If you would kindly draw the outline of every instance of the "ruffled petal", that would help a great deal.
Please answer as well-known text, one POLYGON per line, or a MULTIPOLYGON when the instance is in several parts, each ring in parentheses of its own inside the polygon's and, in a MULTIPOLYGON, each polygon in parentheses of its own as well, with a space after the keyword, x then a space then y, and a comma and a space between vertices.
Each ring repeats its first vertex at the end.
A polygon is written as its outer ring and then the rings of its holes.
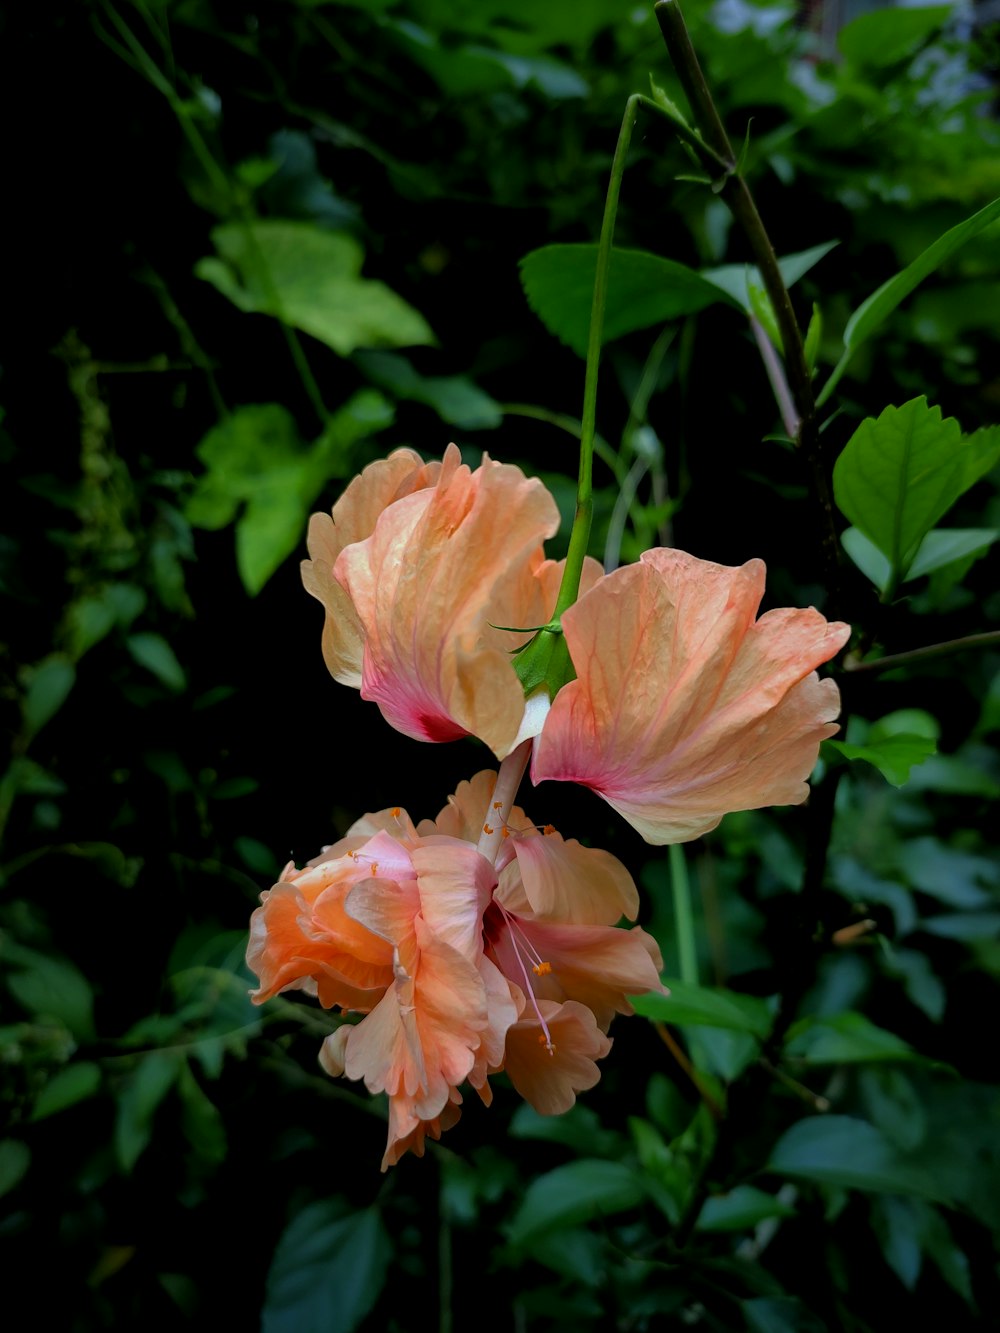
POLYGON ((348 596, 365 640, 361 681, 362 696, 376 701, 391 725, 417 739, 438 741, 476 734, 501 758, 510 751, 524 712, 524 695, 508 654, 525 636, 495 626, 519 626, 528 610, 540 615, 541 584, 534 573, 541 563, 541 542, 559 527, 555 502, 539 481, 526 479, 518 468, 485 459, 475 473, 461 463, 457 448, 448 446, 436 486, 401 498, 383 510, 371 535, 342 549, 333 573, 348 596))
POLYGON ((324 605, 326 612, 322 642, 324 658, 335 680, 360 688, 364 638, 363 631, 348 596, 334 578, 333 571, 337 558, 346 545, 366 539, 371 534, 379 516, 386 507, 405 495, 434 484, 440 468, 439 463, 425 464, 413 450, 400 449, 386 459, 372 463, 352 480, 334 507, 332 515, 314 514, 310 520, 307 543, 311 559, 302 563, 302 577, 305 588, 324 605))
POLYGON ((560 1005, 543 999, 539 1007, 548 1027, 554 1052, 547 1048, 548 1039, 537 1018, 530 1010, 508 1033, 506 1049, 505 1070, 517 1091, 541 1114, 552 1115, 567 1111, 575 1103, 576 1094, 594 1086, 600 1080, 600 1071, 595 1062, 609 1052, 612 1042, 599 1029, 592 1014, 584 1005, 571 1001, 560 1005))
POLYGON ((617 858, 604 850, 582 846, 576 839, 565 840, 553 829, 545 837, 511 838, 526 896, 534 918, 583 925, 614 925, 623 915, 633 921, 638 914, 639 898, 632 876, 617 858))
POLYGON ((836 654, 849 637, 849 626, 828 622, 815 609, 774 611, 753 621, 763 591, 764 567, 758 560, 739 568, 720 567, 675 550, 646 551, 640 563, 615 571, 567 611, 562 622, 578 677, 559 692, 535 746, 532 780, 572 780, 595 789, 651 843, 687 841, 715 827, 727 811, 803 801, 821 740, 835 733, 840 696, 833 681, 819 681, 813 669, 836 654))

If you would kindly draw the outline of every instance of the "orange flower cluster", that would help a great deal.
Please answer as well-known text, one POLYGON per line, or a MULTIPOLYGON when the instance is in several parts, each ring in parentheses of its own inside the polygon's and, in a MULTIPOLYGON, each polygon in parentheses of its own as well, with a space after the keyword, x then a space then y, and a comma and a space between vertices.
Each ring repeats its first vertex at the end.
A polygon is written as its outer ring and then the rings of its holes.
POLYGON ((462 784, 438 818, 415 827, 399 807, 366 817, 302 871, 290 865, 254 914, 248 962, 260 979, 257 1002, 296 987, 361 1020, 344 1022, 323 1044, 323 1067, 389 1094, 389 1137, 382 1169, 456 1121, 465 1081, 490 1102, 489 1075, 502 1070, 540 1113, 560 1113, 597 1080, 612 1015, 631 1012, 626 996, 660 988, 658 946, 645 932, 615 927, 638 913, 638 896, 627 870, 610 854, 534 829, 512 802, 531 751, 531 779, 573 781, 597 791, 651 844, 683 842, 711 830, 726 812, 803 801, 821 740, 837 731, 838 690, 815 671, 845 644, 850 628, 810 610, 776 609, 757 619, 766 573, 760 560, 730 569, 666 548, 646 552, 638 563, 605 576, 591 559, 584 564, 579 598, 559 620, 576 676, 550 694, 542 687, 525 693, 511 654, 553 616, 563 567, 545 558, 543 544, 559 526, 555 502, 541 483, 487 457, 473 471, 452 444, 439 464, 402 449, 356 476, 329 515, 312 517, 304 583, 326 608, 323 654, 335 679, 359 689, 399 731, 424 742, 478 736, 502 762, 499 775, 485 772, 462 784))
POLYGON ((485 813, 492 808, 496 774, 485 770, 461 785, 438 817, 415 826, 400 807, 364 817, 338 842, 300 871, 290 865, 253 915, 248 962, 260 979, 256 1002, 296 987, 316 995, 323 1005, 365 1015, 357 1024, 344 1023, 325 1041, 320 1059, 328 1073, 363 1080, 370 1091, 389 1094, 389 1131, 383 1170, 409 1149, 422 1155, 426 1135, 436 1138, 459 1117, 460 1085, 467 1080, 487 1105, 492 1101, 488 1076, 504 1069, 520 1094, 544 1115, 564 1111, 600 1078, 596 1063, 612 1046, 606 1032, 614 1014, 632 1012, 626 995, 659 989, 660 950, 645 931, 614 928, 621 917, 636 918, 639 897, 626 867, 609 854, 534 828, 516 806, 506 819, 495 865, 479 848, 485 813))

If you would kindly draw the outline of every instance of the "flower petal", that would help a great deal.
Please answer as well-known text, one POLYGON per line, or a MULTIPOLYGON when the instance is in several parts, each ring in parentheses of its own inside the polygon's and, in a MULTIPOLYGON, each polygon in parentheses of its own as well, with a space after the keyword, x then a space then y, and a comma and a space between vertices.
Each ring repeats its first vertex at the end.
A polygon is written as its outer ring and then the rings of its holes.
POLYGON ((302 563, 303 586, 327 608, 322 643, 325 662, 336 680, 360 688, 364 639, 363 632, 348 595, 333 577, 334 564, 345 546, 365 539, 371 534, 382 511, 402 496, 434 484, 441 465, 437 463, 424 464, 416 452, 402 448, 386 459, 372 463, 353 479, 333 508, 332 516, 316 513, 310 520, 307 543, 311 559, 302 563))
POLYGON ((553 829, 544 836, 512 839, 526 897, 535 918, 582 925, 613 925, 623 916, 635 921, 639 907, 638 893, 631 875, 617 858, 604 850, 582 846, 576 839, 565 840, 553 829))
POLYGON ((365 638, 361 685, 363 697, 375 700, 392 726, 419 740, 448 740, 470 733, 481 737, 500 758, 510 751, 524 712, 523 692, 507 653, 525 637, 496 626, 519 626, 527 614, 542 615, 542 584, 536 576, 543 538, 553 535, 559 523, 555 502, 539 481, 526 479, 518 468, 485 459, 475 473, 462 463, 457 448, 448 446, 436 486, 401 498, 383 510, 370 537, 345 547, 336 560, 334 575, 348 596, 365 638))
POLYGON ((505 1070, 517 1091, 542 1115, 561 1114, 575 1103, 577 1093, 593 1087, 601 1077, 595 1061, 609 1053, 612 1042, 597 1027, 593 1015, 584 1005, 571 1001, 560 1005, 542 1000, 539 1005, 554 1044, 554 1053, 550 1054, 546 1046, 546 1036, 538 1020, 530 1010, 507 1034, 505 1070))
POLYGON ((609 574, 565 614, 562 622, 578 677, 559 692, 535 746, 532 780, 572 780, 595 789, 651 843, 681 842, 713 829, 726 811, 803 801, 821 740, 835 733, 840 696, 833 681, 819 681, 812 669, 831 658, 849 638, 849 626, 828 622, 815 609, 773 611, 753 621, 763 591, 764 567, 758 560, 738 568, 720 567, 675 550, 646 551, 640 563, 609 574))

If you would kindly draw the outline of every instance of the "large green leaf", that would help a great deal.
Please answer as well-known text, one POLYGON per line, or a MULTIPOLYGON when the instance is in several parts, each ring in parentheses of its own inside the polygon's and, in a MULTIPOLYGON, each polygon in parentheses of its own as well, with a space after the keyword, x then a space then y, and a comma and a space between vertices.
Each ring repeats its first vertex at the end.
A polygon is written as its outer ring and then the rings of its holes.
MULTIPOLYGON (((717 287, 687 266, 644 251, 616 249, 612 252, 602 342, 611 342, 627 333, 698 311, 727 296, 717 287)), ((581 356, 586 355, 598 250, 594 244, 561 244, 542 247, 526 255, 520 262, 522 284, 529 304, 550 331, 581 356)))
POLYGON ((62 653, 52 653, 32 669, 23 707, 24 725, 29 736, 34 736, 55 714, 63 704, 74 684, 76 675, 74 664, 62 653))
POLYGON ((150 1143, 153 1131, 153 1119, 158 1108, 174 1084, 181 1070, 181 1058, 172 1052, 152 1051, 141 1057, 119 1092, 114 1141, 118 1159, 123 1169, 129 1173, 150 1143))
POLYGON ((781 1218, 795 1216, 795 1209, 774 1196, 749 1185, 740 1185, 726 1194, 708 1197, 698 1218, 697 1229, 704 1231, 734 1231, 750 1229, 767 1218, 781 1218))
POLYGON ((442 420, 463 430, 491 429, 500 425, 503 415, 498 404, 465 376, 422 376, 405 357, 393 353, 369 351, 358 353, 354 359, 364 374, 376 384, 397 398, 420 402, 433 409, 442 420))
POLYGON ((328 479, 346 474, 355 443, 384 429, 393 419, 392 405, 377 391, 368 389, 358 392, 329 419, 322 435, 311 446, 302 442, 292 415, 278 403, 241 406, 205 436, 195 452, 207 467, 187 505, 187 516, 194 525, 212 530, 227 525, 237 516, 236 544, 238 569, 246 590, 254 596, 304 537, 308 511, 328 479))
POLYGON ((261 1321, 262 1333, 353 1333, 373 1308, 385 1282, 393 1249, 377 1208, 345 1214, 342 1203, 330 1200, 308 1205, 294 1216, 278 1242, 268 1276, 266 1296, 261 1321))
POLYGON ((530 1244, 535 1238, 558 1228, 567 1227, 634 1208, 644 1195, 642 1179, 635 1169, 621 1162, 581 1159, 555 1169, 534 1180, 528 1188, 508 1231, 509 1241, 518 1246, 530 1244))
MULTIPOLYGON (((1000 529, 934 529, 926 534, 918 546, 912 562, 900 581, 911 581, 959 561, 982 556, 1000 537, 1000 529)), ((842 544, 855 565, 884 593, 889 587, 892 569, 889 561, 869 538, 856 527, 848 527, 841 536, 842 544)))
POLYGON ((878 67, 891 65, 915 53, 946 21, 953 11, 949 4, 914 8, 888 8, 862 14, 843 27, 837 37, 837 44, 842 54, 853 63, 861 66, 878 67))
POLYGON ((785 1056, 813 1065, 902 1061, 919 1061, 923 1058, 907 1043, 893 1033, 877 1026, 860 1013, 845 1012, 827 1017, 802 1019, 790 1029, 785 1048, 785 1056))
MULTIPOLYGON (((754 293, 763 292, 763 280, 758 266, 746 264, 730 264, 701 270, 701 276, 724 292, 750 315, 755 309, 754 293)), ((837 245, 838 241, 830 241, 784 257, 778 260, 778 266, 785 284, 789 288, 797 282, 837 245)))
MULTIPOLYGON (((912 569, 922 540, 965 491, 992 465, 1000 451, 1000 443, 989 431, 963 437, 957 420, 942 417, 941 408, 929 406, 923 395, 899 407, 888 406, 879 417, 863 420, 838 458, 833 473, 835 500, 846 517, 885 555, 891 569, 885 587, 890 591, 912 569)), ((935 551, 926 557, 932 568, 935 551)))
POLYGON ((947 1202, 947 1197, 933 1176, 920 1163, 899 1153, 886 1138, 868 1122, 842 1115, 829 1115, 800 1121, 792 1126, 775 1145, 766 1169, 779 1175, 837 1187, 858 1189, 876 1193, 904 1194, 947 1202))
POLYGON ((698 1025, 721 1028, 747 1033, 762 1039, 767 1037, 773 1021, 767 1003, 759 998, 720 988, 708 988, 670 979, 665 984, 669 987, 670 995, 652 993, 629 998, 637 1013, 654 1020, 680 1025, 698 1025))
POLYGON ((0 955, 3 959, 7 987, 21 1005, 30 1013, 41 1018, 53 1018, 62 1022, 74 1036, 81 1040, 89 1040, 94 1038, 93 1007, 93 990, 87 978, 79 968, 67 959, 50 956, 21 946, 8 937, 0 940, 0 955))
POLYGON ((936 742, 928 737, 910 733, 899 733, 868 744, 855 744, 834 740, 823 742, 824 747, 835 751, 849 760, 863 760, 875 767, 893 786, 902 787, 908 780, 912 769, 936 753, 936 742))
POLYGON ((883 284, 864 301, 850 317, 843 335, 844 351, 837 365, 817 398, 817 407, 827 400, 846 369, 854 353, 917 286, 962 246, 1000 217, 1000 197, 972 216, 943 234, 908 266, 883 284))
POLYGON ((382 283, 360 276, 364 253, 358 241, 348 234, 326 230, 307 222, 267 220, 216 227, 211 236, 219 257, 204 258, 196 265, 196 274, 213 285, 242 310, 269 314, 312 335, 344 357, 359 348, 432 344, 435 337, 420 314, 382 283))

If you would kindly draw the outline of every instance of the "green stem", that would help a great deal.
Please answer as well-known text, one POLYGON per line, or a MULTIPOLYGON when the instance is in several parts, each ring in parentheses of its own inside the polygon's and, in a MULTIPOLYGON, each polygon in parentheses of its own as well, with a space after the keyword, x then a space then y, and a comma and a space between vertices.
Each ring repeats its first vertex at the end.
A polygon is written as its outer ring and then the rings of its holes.
POLYGON ((592 474, 596 418, 598 377, 613 236, 623 175, 632 134, 640 105, 650 101, 637 93, 628 99, 612 164, 598 248, 587 353, 581 429, 580 460, 576 512, 559 593, 552 619, 558 619, 576 600, 589 541, 593 512, 592 474))
POLYGON ((705 141, 699 134, 689 141, 709 171, 722 159, 727 169, 715 187, 739 224, 752 250, 775 315, 782 341, 785 371, 799 420, 793 436, 810 472, 813 495, 819 514, 819 528, 824 577, 828 590, 830 615, 837 617, 841 615, 843 558, 838 537, 829 475, 823 459, 817 424, 815 396, 801 334, 774 249, 739 166, 690 40, 678 0, 657 0, 654 9, 669 53, 705 141))
POLYGON ((1000 647, 1000 631, 989 631, 921 647, 869 661, 857 661, 850 655, 844 664, 844 670, 851 673, 889 670, 918 661, 934 658, 976 647, 1000 647))
POLYGON ((678 843, 669 846, 669 859, 679 962, 680 979, 687 984, 698 985, 698 966, 690 883, 683 849, 678 843))

